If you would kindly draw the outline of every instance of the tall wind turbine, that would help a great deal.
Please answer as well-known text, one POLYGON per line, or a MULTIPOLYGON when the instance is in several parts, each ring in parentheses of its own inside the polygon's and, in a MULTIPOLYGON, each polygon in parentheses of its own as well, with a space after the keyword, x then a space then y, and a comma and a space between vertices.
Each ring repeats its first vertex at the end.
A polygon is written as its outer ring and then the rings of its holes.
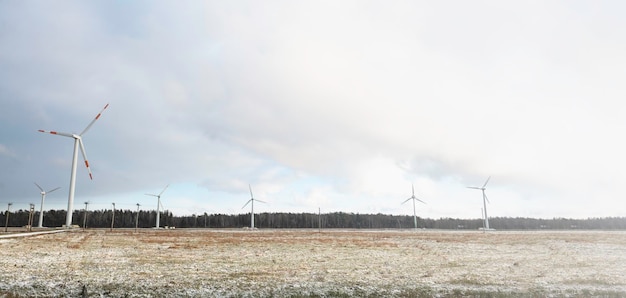
POLYGON ((488 183, 490 179, 490 175, 482 187, 466 187, 472 189, 477 189, 482 191, 483 200, 484 210, 484 229, 486 230, 490 230, 487 212, 486 203, 489 202, 489 201, 485 193, 487 183, 488 183))
POLYGON ((38 130, 39 132, 46 133, 68 137, 74 138, 74 145, 72 163, 71 173, 70 180, 70 186, 68 198, 68 204, 65 227, 70 229, 72 222, 73 207, 75 188, 76 173, 77 165, 78 150, 80 146, 80 148, 85 164, 89 173, 89 178, 93 180, 92 175, 86 155, 83 142, 82 137, 91 127, 99 118, 104 111, 110 104, 106 104, 102 111, 96 115, 96 116, 89 124, 80 134, 59 132, 53 131, 38 130))
POLYGON ((412 184, 412 196, 410 197, 401 204, 403 204, 409 201, 409 200, 413 200, 414 221, 415 230, 416 228, 417 230, 417 220, 415 202, 416 200, 424 204, 426 203, 424 202, 415 196, 414 190, 414 186, 412 184))
POLYGON ((60 187, 55 188, 51 190, 45 191, 44 190, 42 187, 35 182, 33 183, 40 189, 41 197, 40 213, 38 223, 38 227, 41 228, 42 228, 43 220, 43 210, 44 202, 46 194, 50 193, 56 190, 60 189, 60 187))
MULTIPOLYGON (((242 208, 242 209, 246 207, 250 202, 251 204, 251 229, 253 229, 255 228, 254 223, 254 203, 255 199, 254 199, 253 195, 250 184, 249 187, 250 193, 251 195, 251 199, 247 201, 245 205, 242 208)), ((256 200, 257 201, 262 203, 266 203, 265 202, 260 200, 256 200)))
POLYGON ((157 203, 156 218, 156 228, 158 229, 160 226, 160 209, 161 203, 160 198, 161 196, 167 188, 168 188, 169 184, 157 195, 153 194, 148 194, 146 193, 145 195, 156 197, 157 197, 158 201, 157 203))

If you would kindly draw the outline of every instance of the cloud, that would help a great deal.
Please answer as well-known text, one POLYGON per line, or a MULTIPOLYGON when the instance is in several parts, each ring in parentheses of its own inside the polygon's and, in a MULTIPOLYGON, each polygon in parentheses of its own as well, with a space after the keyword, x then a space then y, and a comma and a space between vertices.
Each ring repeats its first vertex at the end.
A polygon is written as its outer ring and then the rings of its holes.
MULTIPOLYGON (((556 213, 576 216, 617 214, 614 208, 589 208, 588 198, 595 197, 601 205, 614 206, 620 198, 624 147, 618 136, 624 127, 621 79, 625 61, 619 53, 626 42, 618 32, 624 25, 612 4, 552 3, 432 3, 332 2, 307 3, 201 2, 67 3, 50 5, 3 3, 0 15, 6 25, 0 29, 6 50, 0 54, 0 99, 7 108, 1 111, 2 157, 12 151, 23 166, 15 165, 14 186, 33 180, 34 172, 48 184, 63 184, 68 175, 70 152, 70 141, 37 134, 36 129, 76 131, 86 126, 105 103, 112 104, 84 138, 95 181, 90 181, 79 167, 77 195, 96 198, 121 197, 136 200, 135 196, 170 183, 190 189, 177 210, 213 209, 239 212, 232 202, 245 203, 249 183, 262 196, 273 199, 272 209, 297 210, 323 205, 324 209, 408 213, 399 203, 408 196, 412 182, 430 204, 422 207, 425 216, 478 216, 476 201, 464 186, 477 184, 492 175, 493 214, 549 216, 556 213), (211 202, 191 202, 204 191, 210 192, 211 202)), ((26 185, 7 189, 12 197, 26 200, 30 195, 26 185)))

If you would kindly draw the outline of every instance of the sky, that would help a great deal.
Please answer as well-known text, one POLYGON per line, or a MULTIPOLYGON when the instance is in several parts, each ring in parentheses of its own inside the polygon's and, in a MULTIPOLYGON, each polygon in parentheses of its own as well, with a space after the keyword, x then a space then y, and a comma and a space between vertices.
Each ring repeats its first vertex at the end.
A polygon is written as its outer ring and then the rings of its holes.
POLYGON ((31 202, 39 208, 41 197, 33 181, 47 189, 62 188, 47 195, 44 209, 66 209, 71 168, 73 139, 38 132, 39 128, 79 134, 108 103, 109 107, 82 137, 93 175, 91 181, 79 155, 74 209, 109 209, 115 202, 118 209, 156 210, 156 198, 144 194, 157 194, 169 185, 161 197, 163 207, 178 215, 211 213, 242 214, 248 212, 249 185, 256 199, 255 212, 343 212, 412 215, 411 191, 427 204, 417 204, 417 215, 426 218, 481 218, 482 194, 466 186, 482 186, 487 179, 488 213, 490 217, 578 218, 626 216, 626 141, 626 83, 626 21, 623 1, 142 1, 0 1, 0 209, 12 201, 14 209, 26 209, 31 202))

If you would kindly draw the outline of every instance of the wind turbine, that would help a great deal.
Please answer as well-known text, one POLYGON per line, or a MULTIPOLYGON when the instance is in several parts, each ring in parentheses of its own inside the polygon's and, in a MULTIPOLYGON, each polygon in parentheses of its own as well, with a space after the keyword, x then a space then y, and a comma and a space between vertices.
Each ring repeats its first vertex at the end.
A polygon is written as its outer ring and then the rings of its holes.
POLYGON ((490 175, 482 187, 466 187, 472 189, 477 189, 482 191, 483 200, 484 210, 484 230, 490 230, 488 219, 486 204, 489 201, 485 193, 487 183, 488 183, 490 179, 490 175))
MULTIPOLYGON (((254 203, 255 199, 254 199, 253 195, 250 184, 249 186, 251 197, 251 199, 247 201, 245 205, 242 208, 242 209, 246 207, 250 202, 251 204, 251 229, 254 229, 254 203)), ((265 202, 260 200, 256 200, 257 201, 263 203, 267 203, 265 202)))
POLYGON ((43 222, 43 210, 44 202, 46 194, 47 194, 59 189, 61 187, 58 187, 48 191, 44 191, 44 189, 39 185, 35 182, 33 183, 39 188, 41 192, 40 192, 42 197, 41 200, 40 210, 40 214, 38 222, 38 227, 40 228, 44 227, 42 226, 43 222))
POLYGON ((416 228, 417 230, 417 220, 415 202, 416 200, 424 204, 426 203, 424 202, 415 196, 414 190, 414 186, 412 184, 412 196, 406 200, 401 204, 403 204, 409 201, 409 200, 413 200, 414 221, 415 230, 416 228))
POLYGON ((160 209, 161 203, 160 198, 161 196, 167 188, 168 188, 169 184, 157 195, 153 194, 148 194, 146 193, 145 195, 156 197, 157 197, 158 201, 156 213, 156 228, 158 229, 160 225, 160 209))
POLYGON ((73 207, 75 188, 76 173, 77 165, 78 150, 80 146, 80 148, 85 164, 89 173, 89 178, 93 180, 92 175, 86 155, 83 142, 82 137, 91 127, 99 118, 104 111, 109 105, 108 102, 99 114, 98 112, 96 116, 89 124, 80 134, 68 133, 52 131, 38 130, 39 132, 46 133, 68 137, 74 138, 74 145, 72 163, 71 173, 70 180, 70 186, 68 198, 68 205, 66 219, 66 223, 65 227, 70 229, 72 221, 73 207))

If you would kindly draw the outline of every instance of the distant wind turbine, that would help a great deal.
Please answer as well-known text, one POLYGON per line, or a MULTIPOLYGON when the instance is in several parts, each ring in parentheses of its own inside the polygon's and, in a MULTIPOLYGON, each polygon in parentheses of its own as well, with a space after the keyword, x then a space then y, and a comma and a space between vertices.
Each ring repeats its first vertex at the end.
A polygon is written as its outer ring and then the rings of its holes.
POLYGON ((42 228, 43 220, 43 211, 45 198, 46 194, 50 193, 56 190, 60 189, 60 187, 57 187, 51 190, 45 191, 44 190, 42 187, 35 182, 33 183, 39 188, 41 196, 40 215, 39 214, 38 227, 41 228, 42 228))
POLYGON ((93 180, 92 175, 86 155, 85 149, 83 144, 82 137, 91 127, 99 118, 104 111, 110 104, 106 104, 102 111, 96 115, 96 116, 89 124, 80 134, 68 133, 52 131, 38 130, 39 132, 46 133, 68 137, 74 138, 74 145, 72 163, 70 182, 69 192, 68 199, 68 204, 65 227, 70 229, 72 222, 73 207, 75 188, 76 173, 77 165, 78 150, 80 146, 80 148, 85 164, 89 173, 89 178, 93 180))
POLYGON ((160 226, 160 209, 161 203, 160 198, 161 196, 167 188, 168 188, 169 184, 157 195, 153 194, 148 194, 146 193, 145 195, 156 197, 157 197, 158 201, 157 203, 156 218, 156 224, 155 228, 157 228, 157 230, 160 226))
MULTIPOLYGON (((251 187, 249 184, 250 195, 251 193, 251 199, 247 201, 245 205, 242 208, 242 209, 246 207, 250 202, 251 205, 251 229, 253 229, 255 228, 254 223, 254 202, 255 200, 253 196, 252 189, 251 191, 251 187)), ((262 203, 266 203, 265 202, 260 200, 256 200, 257 201, 262 203)))
POLYGON ((426 203, 424 202, 415 196, 414 187, 412 184, 412 196, 410 197, 401 204, 403 204, 409 201, 409 200, 413 200, 414 221, 415 230, 416 228, 417 230, 417 220, 415 202, 416 200, 424 204, 426 203))
POLYGON ((490 179, 490 175, 482 187, 466 187, 472 189, 477 189, 482 191, 483 200, 484 210, 484 229, 486 230, 490 230, 490 229, 487 212, 486 203, 489 202, 489 201, 485 193, 487 183, 488 183, 490 179))

